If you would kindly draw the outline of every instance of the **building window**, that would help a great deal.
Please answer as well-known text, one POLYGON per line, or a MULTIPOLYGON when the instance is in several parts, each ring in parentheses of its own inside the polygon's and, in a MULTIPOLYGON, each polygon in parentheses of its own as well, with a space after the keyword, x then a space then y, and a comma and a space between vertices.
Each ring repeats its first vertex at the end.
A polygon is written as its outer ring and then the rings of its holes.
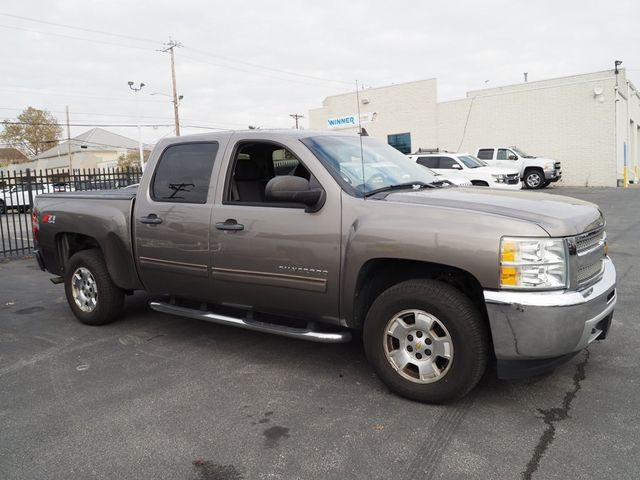
POLYGON ((411 154, 411 138, 410 133, 402 133, 398 134, 388 135, 388 144, 405 154, 411 154))

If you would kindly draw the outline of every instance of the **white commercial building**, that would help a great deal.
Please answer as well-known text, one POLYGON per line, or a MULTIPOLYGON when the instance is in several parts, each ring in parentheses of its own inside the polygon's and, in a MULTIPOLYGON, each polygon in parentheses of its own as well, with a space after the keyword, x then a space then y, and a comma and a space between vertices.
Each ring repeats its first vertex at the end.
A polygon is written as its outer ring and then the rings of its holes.
POLYGON ((562 161, 563 184, 579 186, 616 186, 623 182, 626 170, 630 181, 639 182, 640 143, 640 93, 628 79, 623 68, 616 74, 613 70, 471 91, 463 99, 437 102, 437 81, 432 79, 361 90, 358 104, 355 92, 327 97, 321 107, 309 111, 310 128, 357 132, 358 124, 358 105, 360 110, 360 123, 370 136, 381 138, 405 153, 413 152, 419 148, 439 148, 454 152, 474 152, 482 146, 517 146, 531 154, 562 161))

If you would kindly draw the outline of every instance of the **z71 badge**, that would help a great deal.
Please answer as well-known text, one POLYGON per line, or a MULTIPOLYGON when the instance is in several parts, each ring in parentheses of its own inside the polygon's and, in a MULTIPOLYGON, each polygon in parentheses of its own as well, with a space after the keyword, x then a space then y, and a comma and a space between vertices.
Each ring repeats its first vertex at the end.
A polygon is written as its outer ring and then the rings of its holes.
POLYGON ((56 215, 53 215, 47 214, 46 213, 42 215, 42 222, 44 223, 55 224, 56 220, 56 215))

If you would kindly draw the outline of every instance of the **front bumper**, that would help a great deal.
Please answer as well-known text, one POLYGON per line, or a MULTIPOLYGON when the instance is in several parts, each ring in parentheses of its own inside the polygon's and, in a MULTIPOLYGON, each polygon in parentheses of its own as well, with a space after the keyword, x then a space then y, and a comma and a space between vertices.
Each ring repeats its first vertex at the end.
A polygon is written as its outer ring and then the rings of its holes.
POLYGON ((562 176, 562 171, 560 170, 555 169, 553 170, 545 170, 544 173, 545 181, 550 182, 556 182, 560 180, 562 176))
POLYGON ((523 182, 519 181, 518 182, 514 184, 510 184, 499 182, 494 182, 490 184, 490 188, 500 189, 505 190, 521 190, 522 188, 522 183, 523 182))
POLYGON ((498 361, 555 359, 579 351, 595 340, 606 336, 617 300, 616 291, 616 270, 610 259, 605 258, 603 276, 597 283, 582 291, 536 292, 525 292, 485 290, 484 294, 491 330, 495 354, 498 361))

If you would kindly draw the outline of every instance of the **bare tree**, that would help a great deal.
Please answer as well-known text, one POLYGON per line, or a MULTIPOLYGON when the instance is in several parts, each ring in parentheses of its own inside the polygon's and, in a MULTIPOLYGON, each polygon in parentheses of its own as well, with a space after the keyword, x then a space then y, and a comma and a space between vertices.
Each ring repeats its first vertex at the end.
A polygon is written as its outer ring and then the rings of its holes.
MULTIPOLYGON (((140 166, 139 157, 138 151, 133 151, 133 150, 121 155, 117 158, 118 163, 117 164, 118 168, 122 169, 138 167, 140 166)), ((147 161, 151 152, 148 149, 143 152, 145 162, 147 161)))
POLYGON ((62 128, 55 117, 51 113, 46 110, 42 110, 31 107, 27 107, 15 120, 6 120, 2 122, 3 130, 0 134, 0 140, 9 145, 18 148, 28 155, 35 155, 52 147, 58 143, 62 132, 62 128))

